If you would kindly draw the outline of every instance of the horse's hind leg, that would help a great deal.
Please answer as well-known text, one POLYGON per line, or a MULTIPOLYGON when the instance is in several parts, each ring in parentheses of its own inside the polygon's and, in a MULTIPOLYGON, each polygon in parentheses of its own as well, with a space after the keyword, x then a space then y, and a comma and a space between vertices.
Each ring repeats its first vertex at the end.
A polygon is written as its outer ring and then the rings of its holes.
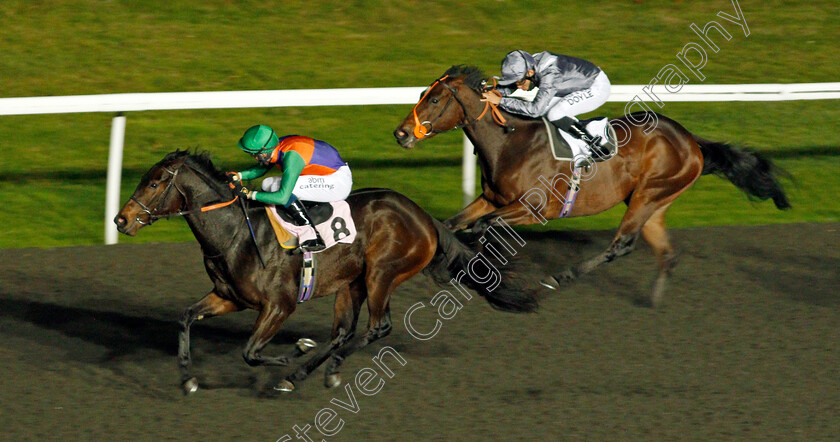
POLYGON ((334 310, 335 316, 331 341, 298 367, 283 381, 275 388, 282 391, 292 391, 294 387, 294 382, 306 379, 308 375, 322 364, 339 349, 352 339, 355 331, 362 302, 364 301, 364 292, 354 283, 352 289, 349 287, 339 291, 336 295, 334 310))
POLYGON ((551 288, 556 288, 559 282, 569 282, 592 271, 604 263, 610 262, 619 257, 624 256, 633 251, 642 227, 657 210, 666 208, 681 192, 674 193, 664 186, 654 189, 638 189, 632 196, 628 204, 628 209, 625 213, 616 235, 607 249, 603 252, 585 261, 578 266, 569 269, 554 277, 542 283, 551 288))
MULTIPOLYGON (((637 238, 639 233, 638 231, 627 233, 619 233, 614 239, 605 251, 585 261, 576 267, 571 267, 553 278, 559 282, 570 282, 579 277, 590 272, 602 264, 613 261, 615 258, 627 255, 634 250, 637 238)), ((545 284, 552 288, 556 288, 552 283, 545 284)))
POLYGON ((325 385, 329 388, 333 388, 341 385, 341 376, 339 370, 342 363, 348 356, 375 341, 389 335, 392 330, 392 326, 390 312, 390 305, 386 304, 383 311, 377 305, 376 312, 371 311, 371 318, 366 333, 359 339, 341 348, 333 354, 327 366, 325 374, 325 385), (373 317, 379 317, 375 322, 373 317))
MULTIPOLYGON (((341 384, 341 376, 338 370, 340 366, 347 354, 346 349, 354 345, 352 340, 348 339, 347 343, 341 347, 334 350, 330 355, 325 372, 325 387, 332 388, 341 384)), ((358 317, 361 305, 367 297, 367 290, 363 278, 359 278, 350 285, 350 294, 352 299, 357 300, 357 304, 354 304, 354 310, 355 318, 352 327, 354 333, 357 326, 358 317)), ((338 318, 339 313, 337 309, 336 314, 336 318, 338 318)))
MULTIPOLYGON (((333 353, 325 374, 325 385, 330 388, 340 385, 341 377, 338 370, 345 359, 355 352, 375 341, 389 335, 392 330, 392 324, 390 314, 390 297, 397 286, 418 272, 423 267, 409 267, 395 272, 368 271, 365 277, 363 289, 367 291, 367 300, 369 315, 369 320, 366 332, 360 339, 336 349, 333 353)), ((421 264, 426 265, 431 257, 421 264)))
POLYGON ((699 174, 692 177, 690 174, 678 181, 664 180, 653 185, 649 183, 644 187, 636 190, 628 202, 628 209, 623 218, 615 238, 606 251, 584 262, 576 268, 572 268, 559 275, 544 281, 543 285, 554 288, 562 281, 570 281, 593 270, 602 264, 628 254, 633 250, 639 233, 643 232, 646 238, 651 244, 660 260, 660 272, 655 283, 652 304, 655 305, 661 301, 670 270, 675 264, 675 257, 666 232, 664 222, 664 215, 671 203, 690 186, 699 174))
POLYGON ((664 294, 667 281, 673 269, 677 263, 677 255, 670 241, 666 228, 664 218, 669 205, 657 210, 645 224, 642 229, 642 235, 652 248, 654 252, 658 262, 659 271, 653 285, 653 292, 651 296, 651 305, 656 308, 661 302, 664 294))
POLYGON ((198 387, 197 380, 191 376, 190 371, 191 366, 190 345, 190 327, 194 321, 231 312, 241 310, 235 303, 221 298, 214 292, 211 292, 202 299, 185 310, 180 319, 181 330, 179 334, 179 349, 178 353, 179 365, 181 376, 181 384, 185 394, 189 394, 197 391, 198 387))

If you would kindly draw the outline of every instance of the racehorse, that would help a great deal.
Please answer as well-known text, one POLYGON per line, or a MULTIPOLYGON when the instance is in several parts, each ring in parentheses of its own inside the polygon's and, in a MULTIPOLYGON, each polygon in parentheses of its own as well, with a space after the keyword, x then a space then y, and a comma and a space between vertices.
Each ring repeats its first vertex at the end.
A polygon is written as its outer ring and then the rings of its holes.
MULTIPOLYGON (((596 163, 581 186, 570 216, 585 216, 597 214, 623 202, 627 208, 614 239, 604 252, 542 281, 548 288, 558 289, 561 282, 569 282, 633 250, 640 232, 651 246, 657 258, 659 268, 649 303, 655 306, 662 300, 667 280, 677 261, 677 256, 666 231, 665 214, 671 204, 702 175, 713 173, 726 178, 750 196, 761 200, 772 199, 779 210, 789 208, 790 204, 778 180, 781 170, 757 153, 718 142, 709 141, 692 134, 675 121, 658 114, 641 112, 609 121, 621 145, 616 156, 604 162, 596 163)), ((527 200, 528 192, 550 182, 549 194, 562 195, 566 193, 573 165, 569 162, 556 160, 549 147, 549 141, 543 121, 509 114, 482 99, 482 92, 492 89, 478 68, 467 66, 453 66, 427 89, 413 109, 393 133, 397 141, 403 148, 413 148, 418 142, 443 132, 461 128, 475 147, 481 174, 482 194, 460 212, 446 221, 445 226, 456 231, 471 227, 479 231, 499 217, 511 225, 534 224, 558 217, 565 202, 553 197, 538 210, 527 200)))
MULTIPOLYGON (((214 286, 209 293, 181 315, 178 355, 183 389, 186 395, 198 390, 198 382, 190 373, 190 326, 194 321, 248 308, 259 311, 253 332, 242 354, 248 365, 287 366, 303 352, 280 356, 264 356, 260 353, 296 308, 302 257, 280 248, 262 203, 252 203, 256 211, 249 217, 253 227, 253 238, 246 222, 244 207, 233 203, 235 196, 224 175, 213 166, 207 154, 194 154, 178 150, 167 155, 144 175, 133 194, 114 219, 120 232, 132 236, 141 228, 161 218, 183 216, 200 244, 206 270, 214 286), (265 267, 260 266, 257 244, 265 257, 265 267)), ((347 356, 368 344, 388 335, 391 331, 390 296, 401 283, 425 269, 438 282, 447 281, 465 268, 467 276, 460 281, 483 296, 494 308, 512 312, 534 311, 537 305, 534 295, 513 282, 488 288, 468 277, 476 253, 460 241, 442 224, 405 196, 389 189, 363 189, 350 194, 348 201, 358 234, 353 244, 339 244, 318 254, 317 297, 335 294, 334 320, 330 343, 294 369, 275 389, 289 391, 294 390, 294 381, 303 379, 329 358, 324 381, 327 387, 335 387, 341 383, 339 367, 347 356), (366 334, 352 342, 361 306, 366 299, 368 304, 369 320, 366 334)))

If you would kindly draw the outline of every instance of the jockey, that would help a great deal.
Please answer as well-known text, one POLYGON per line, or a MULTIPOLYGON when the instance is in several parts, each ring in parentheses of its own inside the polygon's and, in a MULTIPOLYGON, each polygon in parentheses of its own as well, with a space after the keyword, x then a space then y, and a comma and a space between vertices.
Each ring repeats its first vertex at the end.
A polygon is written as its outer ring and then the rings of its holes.
POLYGON ((315 232, 316 239, 306 241, 299 246, 302 250, 317 251, 325 249, 325 244, 301 201, 329 202, 344 200, 349 195, 352 185, 351 171, 336 149, 325 142, 304 136, 290 135, 279 138, 269 126, 257 125, 248 129, 239 141, 238 146, 256 159, 259 163, 240 172, 227 172, 228 178, 242 197, 282 207, 287 214, 299 224, 311 226, 315 232), (249 190, 241 186, 241 181, 255 179, 266 174, 274 165, 283 172, 282 177, 269 177, 262 181, 262 191, 249 190))
POLYGON ((512 113, 538 118, 545 116, 554 125, 588 144, 593 153, 602 154, 600 147, 605 141, 599 136, 592 137, 574 116, 593 111, 606 102, 610 93, 610 82, 606 74, 597 66, 589 61, 569 56, 556 54, 546 51, 532 55, 522 50, 516 50, 507 54, 502 63, 501 69, 502 77, 493 77, 499 81, 501 96, 487 92, 483 94, 484 99, 512 113), (509 97, 515 88, 528 91, 535 86, 539 87, 539 91, 532 102, 509 97))

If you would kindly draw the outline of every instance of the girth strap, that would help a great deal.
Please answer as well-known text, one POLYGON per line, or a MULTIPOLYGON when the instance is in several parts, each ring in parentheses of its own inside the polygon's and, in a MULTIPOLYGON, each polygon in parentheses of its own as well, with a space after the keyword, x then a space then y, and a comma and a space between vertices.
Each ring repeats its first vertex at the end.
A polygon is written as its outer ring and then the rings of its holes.
POLYGON ((566 194, 564 204, 560 214, 559 214, 558 218, 564 218, 568 216, 572 210, 576 199, 576 196, 580 188, 581 172, 581 167, 577 166, 574 169, 572 179, 569 185, 569 188, 566 194))

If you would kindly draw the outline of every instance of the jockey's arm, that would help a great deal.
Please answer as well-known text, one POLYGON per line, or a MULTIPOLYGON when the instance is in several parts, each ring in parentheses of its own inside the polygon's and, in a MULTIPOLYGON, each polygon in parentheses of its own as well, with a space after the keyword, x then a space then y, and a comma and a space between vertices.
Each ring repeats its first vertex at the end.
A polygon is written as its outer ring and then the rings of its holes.
POLYGON ((527 101, 512 97, 503 97, 500 102, 500 107, 509 112, 536 118, 543 116, 548 111, 549 105, 556 92, 555 85, 556 73, 550 72, 544 75, 539 84, 540 89, 533 101, 527 101))
POLYGON ((240 172, 239 173, 242 180, 250 180, 261 177, 267 173, 271 169, 272 165, 263 165, 258 163, 240 172))
POLYGON ((496 90, 503 97, 507 97, 517 90, 517 89, 514 84, 514 86, 498 86, 498 87, 493 90, 496 90))
POLYGON ((297 180, 305 166, 305 162, 302 156, 294 151, 289 151, 284 154, 283 161, 283 172, 280 189, 275 192, 266 192, 262 191, 256 192, 253 199, 264 203, 284 206, 288 204, 297 180))

